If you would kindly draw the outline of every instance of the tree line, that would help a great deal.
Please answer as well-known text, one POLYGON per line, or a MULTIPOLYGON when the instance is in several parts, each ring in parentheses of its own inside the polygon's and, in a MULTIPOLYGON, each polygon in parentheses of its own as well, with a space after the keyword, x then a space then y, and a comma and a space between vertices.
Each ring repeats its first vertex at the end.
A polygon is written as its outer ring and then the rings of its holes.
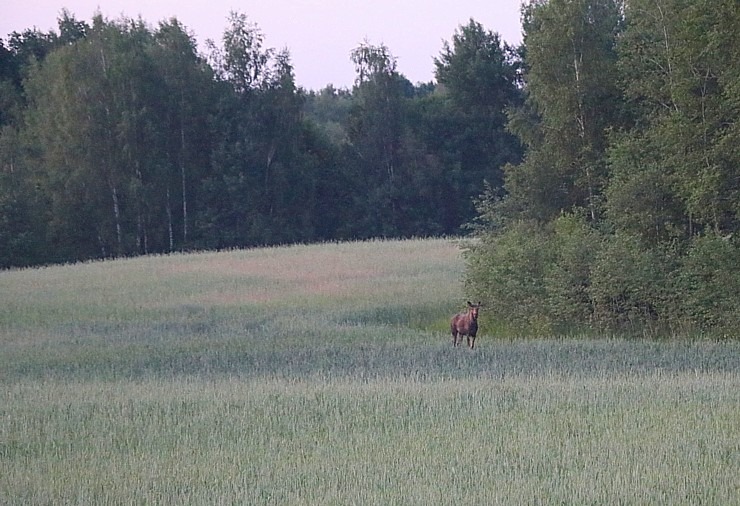
POLYGON ((514 49, 474 20, 456 29, 434 60, 435 82, 411 84, 399 70, 389 47, 363 42, 349 54, 357 75, 352 89, 303 90, 296 85, 289 52, 265 47, 262 31, 243 14, 231 13, 220 46, 211 42, 205 55, 197 51, 193 35, 175 18, 152 28, 141 20, 94 18, 89 26, 64 11, 57 32, 23 31, 0 44, 0 268, 194 249, 216 249, 311 241, 457 234, 466 225, 474 237, 467 252, 467 293, 486 304, 486 314, 506 332, 550 332, 586 328, 628 328, 657 333, 710 328, 731 336, 740 325, 740 92, 740 5, 730 0, 530 0, 522 6, 523 43, 514 49))
POLYGON ((723 0, 535 0, 523 7, 523 105, 510 110, 508 126, 526 148, 523 161, 505 166, 503 187, 489 186, 478 202, 477 233, 481 240, 468 252, 468 288, 487 302, 503 330, 552 332, 588 328, 618 328, 658 334, 712 329, 716 335, 735 336, 740 325, 740 84, 740 3, 723 0))
POLYGON ((458 28, 435 61, 437 83, 411 83, 400 73, 389 47, 363 42, 348 55, 358 74, 352 89, 305 90, 297 86, 289 51, 265 47, 263 32, 242 13, 231 12, 220 44, 209 41, 205 53, 198 52, 194 36, 175 18, 150 26, 141 19, 106 19, 97 14, 90 24, 63 10, 56 32, 25 30, 0 41, 0 263, 2 268, 176 251, 232 248, 311 241, 459 234, 460 226, 476 216, 472 198, 481 192, 484 179, 500 186, 504 164, 521 160, 522 145, 506 128, 506 108, 521 99, 516 51, 475 21, 458 28))

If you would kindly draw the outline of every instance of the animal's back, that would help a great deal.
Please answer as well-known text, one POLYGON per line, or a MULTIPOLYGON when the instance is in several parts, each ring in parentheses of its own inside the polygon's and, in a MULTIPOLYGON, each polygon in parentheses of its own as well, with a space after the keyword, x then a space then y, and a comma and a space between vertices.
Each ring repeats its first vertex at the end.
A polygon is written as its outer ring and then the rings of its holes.
POLYGON ((459 313, 452 318, 451 323, 451 331, 453 336, 457 334, 464 335, 468 335, 475 337, 477 330, 477 322, 466 314, 459 313))

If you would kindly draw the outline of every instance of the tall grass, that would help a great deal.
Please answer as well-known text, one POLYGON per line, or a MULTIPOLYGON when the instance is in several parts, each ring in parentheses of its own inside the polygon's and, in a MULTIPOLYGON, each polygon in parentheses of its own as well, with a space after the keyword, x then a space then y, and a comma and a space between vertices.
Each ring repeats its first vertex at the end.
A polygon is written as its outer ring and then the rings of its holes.
POLYGON ((0 504, 731 504, 740 494, 740 344, 736 341, 530 338, 511 342, 483 332, 477 350, 452 349, 447 318, 465 304, 460 285, 462 265, 456 244, 442 239, 319 245, 145 258, 0 273, 0 504))
POLYGON ((25 381, 14 384, 4 397, 1 496, 21 504, 89 503, 182 504, 204 503, 339 504, 581 503, 730 504, 737 496, 739 459, 737 378, 717 373, 697 379, 671 376, 564 378, 551 377, 429 381, 381 379, 365 383, 350 379, 326 381, 294 380, 157 380, 103 383, 53 383, 25 381))
POLYGON ((282 364, 270 356, 302 354, 308 358, 321 348, 336 349, 358 342, 376 346, 402 338, 408 345, 429 339, 421 330, 445 329, 447 314, 461 305, 459 282, 462 267, 456 246, 446 240, 428 241, 366 242, 145 258, 0 273, 0 341, 4 352, 0 362, 4 373, 43 376, 76 374, 111 379, 141 374, 208 373, 200 364, 231 372, 239 371, 239 361, 264 368, 266 356, 278 374, 282 364))

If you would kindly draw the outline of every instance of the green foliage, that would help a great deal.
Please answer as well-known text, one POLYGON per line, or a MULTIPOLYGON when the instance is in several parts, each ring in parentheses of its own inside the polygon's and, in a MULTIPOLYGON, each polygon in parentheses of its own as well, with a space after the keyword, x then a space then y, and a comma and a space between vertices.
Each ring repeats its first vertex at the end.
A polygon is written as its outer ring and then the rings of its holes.
POLYGON ((25 244, 32 235, 39 248, 11 246, 2 264, 7 266, 135 255, 201 248, 225 248, 340 239, 458 234, 461 225, 475 216, 472 201, 486 180, 500 188, 502 164, 519 160, 521 150, 513 136, 505 131, 505 109, 518 99, 516 55, 497 36, 471 20, 445 47, 438 66, 441 82, 413 85, 400 73, 389 47, 364 42, 350 55, 359 76, 353 89, 307 92, 297 86, 289 52, 266 47, 263 31, 243 14, 231 12, 220 46, 210 42, 206 57, 197 52, 194 36, 176 18, 160 23, 155 30, 140 20, 94 18, 90 27, 63 10, 58 34, 30 31, 12 35, 7 48, 0 45, 0 126, 10 127, 0 134, 0 161, 4 172, 23 166, 11 176, 19 187, 34 190, 13 193, 18 209, 13 216, 4 205, 1 226, 9 244, 25 244), (20 216, 44 202, 32 219, 20 216))
POLYGON ((616 70, 616 44, 620 23, 620 2, 607 0, 553 0, 546 2, 532 2, 523 9, 525 83, 527 95, 523 110, 517 112, 510 127, 530 147, 523 164, 509 167, 506 182, 507 189, 533 204, 531 215, 527 205, 523 211, 525 216, 539 219, 544 212, 546 221, 555 218, 562 210, 569 211, 575 207, 587 209, 592 221, 599 217, 601 205, 600 193, 606 181, 607 173, 603 158, 608 128, 619 124, 621 103, 616 70), (535 116, 537 121, 524 121, 535 116))
POLYGON ((640 120, 626 137, 626 146, 640 145, 633 139, 648 138, 668 183, 666 188, 680 205, 679 211, 690 236, 708 227, 719 233, 733 232, 738 226, 735 197, 738 193, 737 152, 726 141, 735 136, 734 121, 738 111, 735 78, 738 71, 733 49, 740 20, 737 4, 716 0, 702 5, 677 1, 661 2, 632 2, 626 12, 627 29, 620 45, 620 65, 626 97, 633 103, 640 120))
POLYGON ((509 126, 528 148, 522 164, 505 166, 505 199, 500 192, 488 191, 482 197, 475 229, 485 245, 469 255, 469 291, 489 297, 501 320, 545 321, 556 328, 615 328, 654 333, 682 332, 697 327, 724 336, 737 322, 737 288, 738 242, 733 239, 740 230, 737 211, 738 193, 736 128, 737 92, 734 51, 740 19, 737 5, 730 2, 637 1, 624 3, 596 0, 532 2, 524 8, 526 103, 511 115, 509 126), (530 233, 521 229, 521 218, 535 221, 530 233))
POLYGON ((704 329, 715 327, 731 336, 740 326, 740 301, 737 295, 740 291, 740 251, 736 240, 711 234, 696 238, 687 253, 683 258, 680 270, 674 281, 675 306, 678 312, 677 318, 704 329))
POLYGON ((498 325, 533 327, 545 332, 592 327, 679 331, 683 328, 728 329, 738 320, 730 289, 718 283, 737 255, 740 226, 740 138, 735 119, 740 113, 740 70, 736 57, 740 8, 731 1, 537 0, 523 6, 524 45, 514 50, 474 20, 458 28, 434 61, 438 83, 412 84, 401 74, 390 48, 365 42, 350 54, 358 75, 353 89, 307 92, 297 87, 289 52, 265 47, 263 32, 243 14, 231 13, 221 49, 212 45, 210 59, 198 54, 193 36, 175 18, 152 29, 141 20, 94 18, 90 26, 63 10, 58 33, 14 32, 0 47, 0 267, 207 248, 214 249, 335 239, 455 234, 466 220, 480 239, 469 251, 468 291, 488 300, 498 325))
POLYGON ((593 301, 593 309, 594 321, 598 324, 639 329, 643 326, 657 320, 660 314, 662 298, 665 296, 668 273, 657 252, 644 248, 636 237, 621 233, 607 236, 595 260, 590 281, 589 294, 593 301))
POLYGON ((608 156, 612 176, 605 190, 605 213, 610 223, 619 230, 640 237, 647 244, 655 245, 686 237, 688 223, 684 221, 680 200, 673 189, 673 176, 666 166, 665 158, 661 154, 665 148, 660 145, 661 140, 654 135, 631 136, 614 134, 608 156))
POLYGON ((554 322, 564 328, 592 321, 594 316, 593 271, 596 267, 603 245, 603 238, 583 217, 575 215, 562 215, 553 223, 553 235, 549 243, 552 256, 545 277, 549 313, 554 322))
POLYGON ((486 31, 482 25, 471 19, 467 25, 461 25, 453 35, 451 44, 445 40, 441 54, 435 58, 436 77, 456 106, 469 115, 475 111, 487 117, 497 128, 505 124, 505 110, 507 106, 515 104, 519 98, 516 54, 513 49, 503 42, 497 33, 486 31))
POLYGON ((248 21, 247 16, 242 13, 231 11, 228 19, 229 25, 223 33, 223 54, 215 47, 212 57, 215 61, 215 66, 220 75, 221 79, 231 84, 236 92, 242 94, 263 86, 269 75, 268 64, 272 56, 273 49, 263 48, 264 35, 257 25, 248 21))
POLYGON ((545 281, 546 270, 551 261, 551 251, 548 247, 549 238, 547 232, 532 222, 513 222, 503 233, 484 238, 481 242, 471 244, 467 253, 468 267, 466 274, 466 285, 473 298, 483 300, 493 319, 500 320, 516 329, 528 330, 544 325, 540 330, 546 330, 549 323, 547 316, 547 289, 545 281))
POLYGON ((481 182, 485 181, 496 188, 501 188, 503 180, 502 167, 508 163, 519 163, 522 153, 518 140, 507 130, 507 111, 521 104, 522 97, 519 79, 519 59, 515 50, 502 41, 497 33, 488 31, 480 24, 471 19, 466 25, 461 25, 453 34, 452 43, 445 42, 439 56, 435 58, 436 75, 441 91, 438 96, 430 97, 428 113, 421 123, 429 125, 425 138, 430 146, 437 146, 436 153, 447 163, 455 164, 456 177, 449 180, 453 191, 462 201, 457 212, 462 219, 470 220, 473 199, 482 192, 481 182))
POLYGON ((9 174, 0 173, 0 268, 7 268, 19 265, 21 258, 26 265, 33 265, 39 263, 45 259, 44 248, 44 215, 40 208, 33 205, 39 206, 43 203, 38 201, 38 196, 32 189, 27 187, 22 178, 9 174))
POLYGON ((402 140, 406 129, 404 124, 406 101, 404 94, 406 79, 397 72, 395 58, 385 45, 374 46, 366 42, 354 49, 351 56, 357 72, 353 104, 348 120, 349 154, 346 159, 353 173, 354 185, 365 188, 365 193, 355 206, 358 232, 365 237, 391 237, 404 235, 404 213, 401 208, 403 196, 406 192, 410 179, 407 175, 408 166, 402 160, 402 140))
POLYGON ((141 23, 114 23, 98 18, 85 38, 55 51, 33 70, 25 84, 29 103, 26 132, 34 144, 28 162, 39 176, 39 184, 50 202, 50 240, 59 255, 47 260, 66 260, 145 253, 169 249, 186 244, 189 219, 186 206, 193 195, 198 168, 209 157, 198 149, 209 144, 208 137, 195 119, 207 111, 208 90, 191 39, 177 23, 163 24, 156 35, 141 23))

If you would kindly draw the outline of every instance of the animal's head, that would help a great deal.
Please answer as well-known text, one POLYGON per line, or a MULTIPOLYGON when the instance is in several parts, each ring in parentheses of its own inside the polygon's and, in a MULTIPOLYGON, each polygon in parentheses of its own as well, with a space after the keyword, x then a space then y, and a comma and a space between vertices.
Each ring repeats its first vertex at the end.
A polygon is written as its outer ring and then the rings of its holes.
POLYGON ((479 310, 482 304, 479 302, 476 304, 474 304, 469 301, 467 303, 469 313, 474 320, 477 320, 479 310))

